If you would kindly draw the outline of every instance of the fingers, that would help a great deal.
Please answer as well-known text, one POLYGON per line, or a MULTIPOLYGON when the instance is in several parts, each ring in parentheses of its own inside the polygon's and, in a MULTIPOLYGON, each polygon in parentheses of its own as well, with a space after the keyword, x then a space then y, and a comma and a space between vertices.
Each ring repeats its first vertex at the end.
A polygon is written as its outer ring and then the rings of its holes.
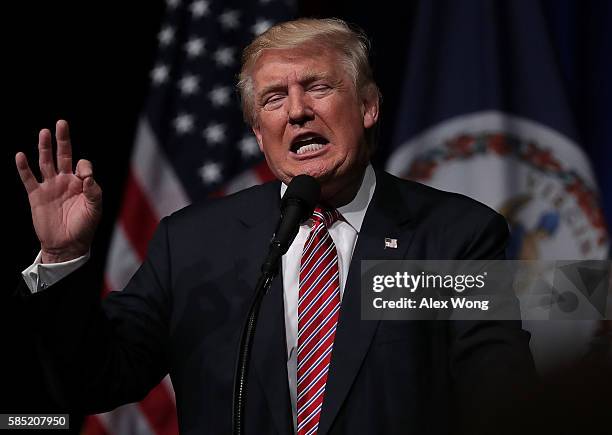
POLYGON ((102 190, 96 182, 92 176, 85 178, 83 185, 83 192, 85 196, 89 203, 99 211, 101 208, 102 190))
POLYGON ((57 157, 57 167, 59 173, 72 173, 72 150, 69 130, 68 123, 64 120, 59 120, 56 124, 57 157))
POLYGON ((51 132, 47 129, 42 129, 39 134, 38 148, 39 152, 39 166, 43 179, 48 179, 56 175, 56 172, 54 164, 52 155, 52 151, 51 132))
POLYGON ((38 187, 38 182, 32 172, 28 164, 27 159, 24 153, 20 152, 16 154, 15 159, 18 172, 26 190, 28 194, 29 194, 38 187))
POLYGON ((77 177, 81 178, 83 180, 88 177, 92 177, 93 175, 93 170, 91 162, 85 159, 80 159, 77 163, 76 169, 75 173, 77 177))
POLYGON ((95 181, 93 177, 93 170, 91 162, 82 158, 77 163, 75 174, 81 179, 83 180, 83 191, 88 201, 94 206, 99 207, 101 202, 102 192, 100 187, 95 181))

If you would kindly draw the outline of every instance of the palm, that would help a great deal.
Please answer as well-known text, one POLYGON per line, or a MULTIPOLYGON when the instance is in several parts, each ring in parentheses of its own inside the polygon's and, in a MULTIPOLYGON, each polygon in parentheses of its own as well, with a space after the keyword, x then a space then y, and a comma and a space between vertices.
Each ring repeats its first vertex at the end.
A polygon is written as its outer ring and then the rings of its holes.
POLYGON ((42 130, 39 138, 39 164, 44 181, 39 184, 28 167, 26 157, 21 153, 17 155, 17 165, 20 175, 28 193, 34 227, 44 253, 54 256, 57 261, 61 261, 82 255, 88 251, 101 213, 101 191, 93 181, 90 163, 82 159, 77 166, 76 173, 72 172, 72 156, 67 123, 59 121, 57 131, 57 171, 51 156, 50 132, 42 130))
POLYGON ((72 242, 82 246, 92 239, 91 223, 97 219, 95 211, 91 209, 82 191, 83 181, 73 174, 58 174, 54 179, 40 184, 38 188, 29 194, 29 199, 32 212, 32 216, 38 238, 46 244, 49 249, 58 249, 72 242))

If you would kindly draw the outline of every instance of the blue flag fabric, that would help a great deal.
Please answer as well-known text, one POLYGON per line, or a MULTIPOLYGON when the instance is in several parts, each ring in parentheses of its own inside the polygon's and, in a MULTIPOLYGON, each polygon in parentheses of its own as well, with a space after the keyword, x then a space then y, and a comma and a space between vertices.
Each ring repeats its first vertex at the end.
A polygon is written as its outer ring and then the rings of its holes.
MULTIPOLYGON (((609 239, 601 198, 609 198, 611 187, 607 170, 612 138, 610 110, 612 106, 609 38, 605 39, 605 28, 612 24, 607 4, 588 8, 589 31, 565 26, 569 22, 579 23, 586 18, 574 15, 576 3, 526 0, 504 1, 478 0, 419 1, 407 57, 400 109, 396 121, 393 149, 387 162, 389 172, 446 190, 466 194, 494 208, 505 216, 511 228, 511 241, 507 251, 509 258, 526 260, 547 259, 604 259, 609 255, 609 239)), ((577 322, 562 325, 551 322, 525 325, 533 332, 532 348, 538 366, 543 369, 579 358, 588 350, 589 338, 598 325, 577 322)))
MULTIPOLYGON (((552 243, 557 233, 573 241, 565 243, 561 251, 555 250, 555 257, 568 255, 572 258, 600 258, 608 253, 608 238, 599 195, 599 188, 589 157, 589 149, 599 145, 599 154, 606 148, 581 130, 574 105, 559 52, 551 35, 547 9, 538 1, 501 2, 469 0, 460 2, 448 1, 421 2, 408 55, 402 102, 396 125, 395 148, 388 162, 388 168, 396 173, 474 196, 496 209, 507 212, 508 221, 519 221, 520 216, 545 195, 549 204, 532 213, 531 226, 535 228, 544 221, 552 243), (545 213, 554 213, 558 219, 543 219, 545 213), (458 186, 444 183, 457 180, 458 186), (516 178, 518 174, 527 177, 521 181, 516 178), (585 146, 585 136, 592 140, 585 146), (437 145, 427 141, 438 140, 437 145)), ((607 116, 600 115, 602 131, 607 116)))
POLYGON ((605 0, 582 2, 571 0, 545 0, 543 4, 543 12, 549 27, 552 44, 557 54, 559 69, 563 77, 566 90, 580 139, 580 145, 590 159, 600 188, 601 202, 606 218, 608 229, 612 228, 612 152, 612 39, 609 32, 612 27, 612 3, 605 0))

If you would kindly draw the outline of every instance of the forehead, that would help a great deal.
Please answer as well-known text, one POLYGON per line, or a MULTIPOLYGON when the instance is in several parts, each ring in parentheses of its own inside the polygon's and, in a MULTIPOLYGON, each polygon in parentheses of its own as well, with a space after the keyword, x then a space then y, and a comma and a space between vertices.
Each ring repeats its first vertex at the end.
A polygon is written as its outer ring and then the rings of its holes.
POLYGON ((285 83, 290 80, 301 80, 317 76, 332 77, 340 80, 346 73, 339 59, 339 54, 334 50, 328 47, 316 46, 300 46, 295 48, 281 49, 264 49, 254 65, 252 71, 253 80, 256 89, 275 83, 285 83))

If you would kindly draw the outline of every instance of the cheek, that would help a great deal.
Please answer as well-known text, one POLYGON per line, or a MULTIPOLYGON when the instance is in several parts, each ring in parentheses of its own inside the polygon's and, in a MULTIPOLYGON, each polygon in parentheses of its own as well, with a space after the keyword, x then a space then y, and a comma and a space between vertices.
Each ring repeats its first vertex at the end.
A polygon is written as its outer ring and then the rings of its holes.
POLYGON ((271 137, 282 136, 284 129, 286 123, 284 118, 283 120, 280 115, 271 115, 266 118, 264 123, 264 127, 262 130, 265 136, 271 137))

